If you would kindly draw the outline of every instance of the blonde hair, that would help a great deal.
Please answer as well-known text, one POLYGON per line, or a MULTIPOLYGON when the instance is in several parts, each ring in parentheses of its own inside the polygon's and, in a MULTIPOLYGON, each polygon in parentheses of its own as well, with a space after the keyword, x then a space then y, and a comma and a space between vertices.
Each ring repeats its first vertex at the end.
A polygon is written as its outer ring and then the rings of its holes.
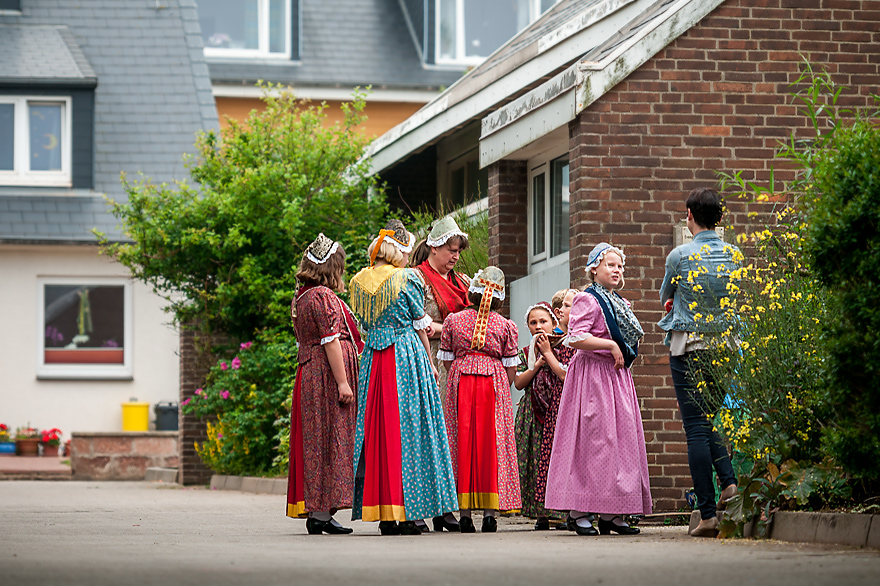
MULTIPOLYGON (((396 267, 404 267, 406 256, 401 252, 395 244, 387 238, 383 238, 376 258, 377 260, 381 259, 396 267)), ((367 250, 368 256, 371 256, 379 239, 378 237, 372 241, 367 250)))
POLYGON ((557 309, 561 309, 565 298, 570 292, 577 294, 579 291, 576 289, 569 288, 565 289, 562 289, 558 291, 552 296, 551 301, 551 308, 555 310, 557 309))

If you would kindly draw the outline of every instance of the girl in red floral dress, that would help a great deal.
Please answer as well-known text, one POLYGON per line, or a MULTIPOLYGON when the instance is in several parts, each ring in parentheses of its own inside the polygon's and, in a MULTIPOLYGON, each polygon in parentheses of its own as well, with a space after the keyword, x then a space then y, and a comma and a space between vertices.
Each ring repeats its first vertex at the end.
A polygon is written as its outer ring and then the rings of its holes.
POLYGON ((444 407, 461 514, 460 529, 464 534, 476 532, 471 517, 471 509, 483 509, 482 533, 497 531, 496 511, 520 510, 521 502, 510 388, 518 363, 517 326, 496 312, 504 298, 504 274, 499 268, 490 266, 476 273, 469 287, 469 299, 480 309, 469 308, 449 316, 444 320, 438 358, 443 361, 449 373, 444 407))

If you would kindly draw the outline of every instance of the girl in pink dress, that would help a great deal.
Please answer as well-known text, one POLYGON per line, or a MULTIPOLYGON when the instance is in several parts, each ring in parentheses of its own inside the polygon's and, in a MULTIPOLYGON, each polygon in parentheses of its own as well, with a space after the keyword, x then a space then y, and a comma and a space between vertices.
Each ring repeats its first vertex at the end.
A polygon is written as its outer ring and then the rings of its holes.
POLYGON ((587 269, 593 283, 573 299, 566 345, 578 350, 569 365, 560 402, 547 481, 545 505, 548 509, 568 510, 576 532, 581 535, 607 534, 613 532, 623 535, 638 534, 639 529, 625 524, 622 515, 651 513, 652 507, 644 435, 638 402, 629 368, 636 355, 643 331, 628 302, 613 290, 622 287, 625 256, 621 250, 606 243, 595 247, 588 258, 587 269), (598 532, 588 520, 589 512, 600 513, 598 532))
POLYGON ((496 312, 504 298, 504 274, 499 268, 490 266, 478 272, 469 286, 469 298, 477 309, 469 308, 450 315, 444 320, 438 356, 444 363, 449 374, 444 407, 461 514, 460 529, 461 533, 475 533, 470 509, 484 509, 481 532, 497 531, 496 511, 520 510, 521 503, 510 386, 519 362, 517 344, 518 333, 516 325, 496 312))

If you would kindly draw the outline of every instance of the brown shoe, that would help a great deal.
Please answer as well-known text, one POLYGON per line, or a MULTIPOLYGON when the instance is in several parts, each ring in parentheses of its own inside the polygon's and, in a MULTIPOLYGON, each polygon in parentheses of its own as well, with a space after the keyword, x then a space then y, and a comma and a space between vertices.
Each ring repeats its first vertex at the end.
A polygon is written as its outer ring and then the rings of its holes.
POLYGON ((727 505, 738 493, 738 488, 736 484, 731 484, 724 488, 722 491, 716 506, 717 511, 722 511, 726 509, 727 505))
POLYGON ((712 517, 708 519, 702 519, 697 527, 696 527, 689 533, 693 537, 706 537, 715 538, 718 534, 718 517, 712 517))

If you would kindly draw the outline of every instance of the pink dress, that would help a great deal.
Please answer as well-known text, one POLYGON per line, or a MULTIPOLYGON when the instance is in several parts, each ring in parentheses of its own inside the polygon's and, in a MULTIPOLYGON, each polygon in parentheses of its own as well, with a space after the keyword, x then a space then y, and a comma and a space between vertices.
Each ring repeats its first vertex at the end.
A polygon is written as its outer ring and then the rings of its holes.
MULTIPOLYGON (((615 369, 610 350, 591 351, 577 350, 569 365, 561 397, 548 473, 545 504, 548 509, 614 514, 649 514, 652 508, 644 435, 639 407, 630 369, 615 369)), ((590 293, 579 293, 574 298, 569 325, 569 340, 582 340, 592 336, 611 340, 600 305, 590 293)))

